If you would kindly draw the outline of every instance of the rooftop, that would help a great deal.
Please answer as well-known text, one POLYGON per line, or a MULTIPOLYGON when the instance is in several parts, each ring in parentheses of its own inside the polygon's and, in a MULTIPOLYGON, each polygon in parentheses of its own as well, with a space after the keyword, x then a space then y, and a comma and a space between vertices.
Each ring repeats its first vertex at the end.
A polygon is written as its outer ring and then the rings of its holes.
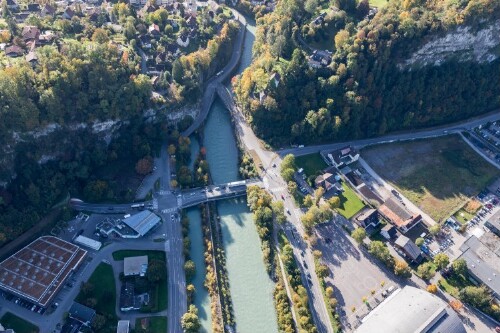
POLYGON ((396 245, 404 249, 407 254, 409 255, 412 260, 417 260, 421 254, 421 251, 417 245, 407 237, 403 235, 400 235, 395 242, 396 245))
POLYGON ((68 312, 70 317, 79 321, 83 323, 88 323, 92 322, 93 319, 96 314, 95 310, 76 302, 73 302, 73 303, 68 312))
POLYGON ((119 320, 117 326, 117 333, 129 333, 129 329, 130 321, 128 320, 119 320))
POLYGON ((161 221, 160 217, 148 210, 145 210, 138 213, 127 218, 123 219, 123 222, 142 236, 143 236, 152 229, 155 225, 161 221))
POLYGON ((124 274, 125 276, 134 275, 139 275, 143 276, 146 272, 148 265, 148 257, 149 256, 145 255, 144 256, 128 257, 124 258, 124 274))
POLYGON ((413 332, 424 333, 466 333, 465 329, 458 315, 453 311, 449 305, 436 296, 423 290, 416 288, 407 286, 402 289, 398 289, 386 299, 361 321, 362 323, 355 332, 358 333, 367 333, 380 332, 401 333, 413 332))
POLYGON ((87 252, 75 245, 58 238, 51 236, 44 236, 37 239, 8 258, 0 263, 0 288, 34 302, 42 306, 46 306, 52 299, 62 285, 69 274, 80 265, 87 252))
POLYGON ((412 223, 415 219, 419 217, 414 215, 405 207, 393 198, 389 198, 384 204, 379 207, 379 211, 394 224, 398 227, 402 227, 412 223))
POLYGON ((462 252, 459 258, 462 258, 466 260, 469 272, 473 275, 497 295, 500 295, 500 257, 493 251, 484 244, 475 236, 472 236, 466 240, 460 248, 462 252))

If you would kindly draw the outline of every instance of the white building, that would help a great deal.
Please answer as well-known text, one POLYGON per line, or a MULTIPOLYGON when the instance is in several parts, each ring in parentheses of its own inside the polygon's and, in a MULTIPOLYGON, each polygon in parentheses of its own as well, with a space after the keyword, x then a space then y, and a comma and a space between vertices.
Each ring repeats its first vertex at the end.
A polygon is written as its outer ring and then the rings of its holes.
POLYGON ((124 258, 124 275, 127 276, 134 276, 138 275, 142 277, 143 276, 145 276, 148 266, 148 257, 149 256, 145 255, 144 256, 128 257, 124 258))
POLYGON ((97 251, 102 247, 102 243, 93 239, 80 235, 77 237, 76 237, 74 241, 75 243, 94 250, 97 251))

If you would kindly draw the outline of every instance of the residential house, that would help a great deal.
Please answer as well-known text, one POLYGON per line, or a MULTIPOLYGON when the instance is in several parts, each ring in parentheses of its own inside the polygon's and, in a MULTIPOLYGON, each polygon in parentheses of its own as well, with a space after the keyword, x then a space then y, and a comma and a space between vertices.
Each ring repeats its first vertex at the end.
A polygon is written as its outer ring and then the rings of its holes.
POLYGON ((324 198, 328 199, 341 193, 343 189, 340 183, 340 177, 329 173, 325 173, 315 178, 315 188, 323 187, 325 191, 324 198))
POLYGON ((14 0, 7 0, 7 8, 11 11, 15 12, 19 10, 20 7, 19 7, 18 3, 14 0))
POLYGON ((11 57, 18 57, 23 55, 24 54, 24 50, 20 47, 16 45, 12 45, 5 48, 5 52, 6 56, 11 57))
POLYGON ((129 4, 132 6, 144 6, 147 2, 147 0, 129 0, 129 4))
POLYGON ((138 13, 138 16, 142 18, 143 18, 147 15, 145 14, 151 13, 157 10, 158 8, 156 5, 152 4, 149 2, 147 2, 141 9, 138 13))
POLYGON ((196 0, 187 0, 183 2, 185 8, 185 12, 188 14, 196 17, 197 11, 197 5, 196 0))
POLYGON ((387 224, 380 230, 380 234, 387 240, 390 241, 395 238, 397 237, 398 233, 397 234, 397 229, 391 224, 387 224))
POLYGON ((70 20, 76 15, 73 9, 67 6, 62 15, 62 18, 65 19, 70 20))
POLYGON ((479 285, 484 285, 488 287, 496 301, 500 303, 500 258, 496 248, 497 238, 491 246, 487 242, 483 243, 482 240, 487 235, 483 235, 480 239, 473 235, 467 239, 460 248, 462 254, 456 259, 463 259, 466 261, 469 274, 469 278, 479 285))
POLYGON ((38 62, 38 58, 35 52, 34 51, 30 51, 26 56, 25 60, 33 66, 35 66, 38 62))
POLYGON ((151 39, 150 35, 140 35, 139 37, 139 41, 142 48, 146 49, 150 49, 151 47, 151 39))
POLYGON ((179 51, 179 49, 177 45, 172 43, 171 45, 170 43, 165 46, 166 50, 171 56, 176 57, 178 55, 179 51))
POLYGON ((43 31, 39 36, 38 41, 40 44, 41 45, 46 45, 51 43, 55 40, 57 36, 51 31, 43 31))
POLYGON ((27 5, 27 11, 31 13, 39 13, 40 11, 40 5, 37 3, 31 3, 27 5))
POLYGON ((189 38, 188 34, 181 34, 177 39, 176 41, 179 46, 186 47, 188 46, 190 41, 189 38))
POLYGON ((322 51, 314 50, 312 54, 308 57, 308 62, 311 67, 318 68, 325 67, 329 65, 331 61, 331 55, 325 51, 322 51))
POLYGON ((148 28, 148 32, 152 37, 156 39, 161 37, 160 29, 158 25, 153 23, 148 28))
POLYGON ((396 248, 400 249, 411 261, 418 264, 419 263, 423 260, 423 256, 421 251, 419 247, 412 241, 407 237, 403 235, 400 235, 396 240, 394 244, 395 244, 396 248))
POLYGON ((346 146, 346 147, 327 153, 328 161, 334 166, 339 169, 352 163, 359 159, 359 154, 357 150, 350 146, 346 146))
POLYGON ((129 333, 130 327, 130 321, 128 320, 119 320, 117 324, 117 329, 116 333, 129 333))
POLYGON ((197 21, 195 17, 191 15, 187 15, 185 18, 186 25, 191 28, 197 27, 197 21))
POLYGON ((269 86, 273 87, 274 89, 278 88, 279 84, 281 80, 281 76, 278 72, 274 71, 269 80, 268 85, 269 86))
POLYGON ((24 12, 16 13, 15 15, 15 19, 17 23, 24 23, 27 18, 31 15, 31 13, 22 11, 24 12))
POLYGON ((365 207, 352 218, 352 221, 360 227, 364 228, 368 234, 372 234, 375 232, 376 228, 380 223, 378 211, 372 208, 367 208, 365 207))
POLYGON ((37 27, 33 26, 24 26, 21 34, 24 42, 26 43, 29 42, 38 42, 39 37, 40 35, 40 31, 37 27))
POLYGON ((0 323, 0 333, 14 333, 16 332, 12 329, 5 329, 0 323))
POLYGON ((73 302, 72 306, 70 308, 68 313, 70 318, 72 318, 78 321, 87 326, 89 326, 91 323, 96 314, 95 310, 76 302, 73 302))
POLYGON ((134 310, 140 309, 141 305, 140 299, 135 294, 135 288, 133 283, 129 282, 124 282, 121 287, 120 298, 120 310, 124 312, 134 310))
POLYGON ((410 211, 398 201, 391 197, 382 205, 378 209, 380 213, 387 221, 395 226, 400 232, 405 233, 407 232, 421 222, 422 222, 422 217, 418 214, 414 214, 410 211))
POLYGON ((49 4, 46 4, 42 6, 40 13, 40 15, 42 18, 47 16, 52 17, 56 14, 56 8, 53 6, 49 4))

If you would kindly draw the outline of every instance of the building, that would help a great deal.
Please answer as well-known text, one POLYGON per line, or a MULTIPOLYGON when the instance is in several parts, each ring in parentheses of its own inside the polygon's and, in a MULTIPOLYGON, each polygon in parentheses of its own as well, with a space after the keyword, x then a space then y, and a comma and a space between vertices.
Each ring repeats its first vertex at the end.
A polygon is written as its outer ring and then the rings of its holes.
POLYGON ((70 318, 74 319, 80 322, 84 325, 89 326, 94 318, 96 314, 95 310, 76 302, 73 302, 73 303, 68 312, 70 318))
POLYGON ((93 250, 97 251, 101 248, 102 244, 102 243, 93 239, 80 235, 74 239, 74 241, 75 243, 82 246, 87 247, 93 250))
POLYGON ((130 321, 128 320, 119 320, 117 326, 117 333, 129 333, 130 325, 130 321))
POLYGON ((391 332, 391 333, 402 332, 435 333, 465 333, 466 331, 460 319, 454 310, 446 303, 438 297, 426 291, 413 287, 406 286, 402 289, 398 289, 362 319, 362 324, 357 328, 356 333, 391 332))
POLYGON ((420 263, 423 259, 423 256, 421 251, 419 247, 412 241, 407 237, 403 235, 400 235, 397 239, 394 244, 398 248, 412 261, 416 263, 420 263))
POLYGON ((386 224, 380 231, 380 233, 385 239, 390 241, 391 240, 397 237, 397 230, 393 225, 389 224, 386 224))
POLYGON ((5 329, 0 323, 0 333, 14 333, 16 332, 12 329, 5 329))
POLYGON ((142 277, 143 275, 144 277, 148 267, 148 257, 149 256, 145 255, 144 256, 128 257, 124 258, 124 275, 127 276, 134 276, 138 275, 142 277))
POLYGON ((161 218, 149 210, 145 210, 141 212, 124 219, 122 222, 129 227, 135 231, 138 235, 134 237, 127 237, 130 238, 136 238, 140 236, 144 236, 146 234, 158 224, 161 222, 161 218))
POLYGON ((500 301, 500 263, 499 250, 495 251, 486 246, 480 239, 473 235, 464 242, 460 248, 462 254, 456 259, 464 259, 467 263, 469 275, 477 284, 482 284, 488 287, 492 293, 493 297, 498 301, 500 301))
POLYGON ((422 221, 421 215, 416 215, 412 213, 405 207, 391 196, 384 204, 379 207, 379 211, 382 216, 389 222, 394 225, 403 233, 405 233, 422 221))
POLYGON ((375 230, 375 229, 380 223, 378 211, 372 208, 364 208, 352 218, 352 221, 360 227, 364 228, 368 234, 372 234, 375 230))
POLYGON ((124 312, 134 310, 139 310, 141 306, 141 304, 140 300, 135 294, 135 288, 133 283, 129 282, 124 282, 121 287, 120 298, 120 310, 124 312))
POLYGON ((339 169, 352 163, 359 159, 359 153, 355 149, 349 146, 333 151, 327 154, 328 159, 332 165, 339 169))
POLYGON ((77 270, 83 261, 88 252, 73 244, 52 236, 44 236, 37 239, 8 258, 0 263, 0 289, 34 303, 36 305, 47 307, 54 297, 64 284, 67 278, 73 271, 77 270))
POLYGON ((499 210, 490 218, 484 224, 484 226, 491 230, 494 234, 500 237, 500 210, 499 210))

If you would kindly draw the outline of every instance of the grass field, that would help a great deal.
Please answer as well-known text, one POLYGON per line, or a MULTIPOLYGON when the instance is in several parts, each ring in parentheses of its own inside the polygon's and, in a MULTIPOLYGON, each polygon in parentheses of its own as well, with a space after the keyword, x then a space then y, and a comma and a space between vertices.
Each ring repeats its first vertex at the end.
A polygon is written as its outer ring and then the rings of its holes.
POLYGON ((440 287, 449 294, 455 297, 459 297, 459 291, 465 287, 473 285, 469 280, 461 275, 457 276, 456 275, 452 275, 446 279, 444 278, 439 279, 438 283, 439 287, 440 287))
POLYGON ((165 251, 151 250, 120 250, 119 251, 115 251, 112 255, 114 260, 122 260, 126 257, 141 256, 146 255, 148 256, 148 260, 159 260, 166 261, 165 251))
POLYGON ((141 325, 141 321, 142 319, 146 319, 148 320, 148 324, 147 328, 145 328, 147 332, 152 333, 162 333, 167 332, 167 319, 166 317, 156 316, 158 317, 153 317, 137 318, 136 320, 135 327, 140 329, 141 325))
MULTIPOLYGON (((96 312, 112 318, 116 318, 115 308, 116 300, 116 296, 115 281, 112 268, 110 264, 100 263, 90 277, 88 282, 94 285, 94 289, 90 298, 95 298, 97 301, 95 308, 96 312)), ((85 303, 85 296, 80 292, 76 299, 78 302, 85 303)))
POLYGON ((316 175, 320 171, 327 167, 327 165, 322 158, 318 152, 314 154, 304 155, 295 157, 295 163, 298 168, 303 168, 306 175, 309 176, 316 175))
POLYGON ((362 150, 362 156, 377 173, 438 222, 445 219, 456 210, 463 206, 470 197, 476 195, 500 175, 500 171, 488 163, 463 141, 459 136, 454 135, 438 138, 373 146, 362 150))
POLYGON ((336 210, 343 216, 348 219, 352 217, 364 207, 363 203, 352 189, 343 181, 342 186, 344 190, 340 196, 339 195, 340 201, 340 207, 336 210))
POLYGON ((388 0, 370 0, 370 5, 378 8, 382 8, 384 6, 388 3, 388 0))
POLYGON ((39 333, 39 328, 23 319, 9 312, 7 312, 0 320, 1 324, 3 325, 5 329, 13 329, 17 333, 39 333))

